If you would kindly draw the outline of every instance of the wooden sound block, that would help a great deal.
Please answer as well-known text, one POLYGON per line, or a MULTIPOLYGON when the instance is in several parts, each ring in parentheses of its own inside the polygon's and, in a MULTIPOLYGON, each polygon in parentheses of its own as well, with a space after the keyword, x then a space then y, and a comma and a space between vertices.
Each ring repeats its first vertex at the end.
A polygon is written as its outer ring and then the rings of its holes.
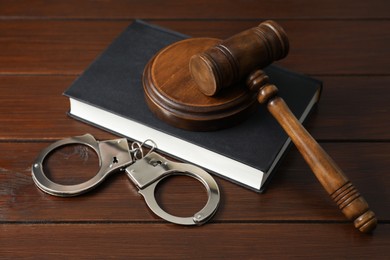
POLYGON ((193 55, 204 51, 220 42, 220 39, 208 38, 193 38, 177 42, 164 48, 151 59, 145 68, 143 76, 143 83, 146 101, 149 107, 158 118, 176 127, 188 130, 197 131, 206 131, 215 130, 231 126, 240 122, 246 118, 253 110, 257 104, 256 93, 250 92, 246 86, 240 86, 224 90, 219 93, 218 97, 208 97, 201 92, 195 82, 192 78, 189 69, 189 60, 193 55))

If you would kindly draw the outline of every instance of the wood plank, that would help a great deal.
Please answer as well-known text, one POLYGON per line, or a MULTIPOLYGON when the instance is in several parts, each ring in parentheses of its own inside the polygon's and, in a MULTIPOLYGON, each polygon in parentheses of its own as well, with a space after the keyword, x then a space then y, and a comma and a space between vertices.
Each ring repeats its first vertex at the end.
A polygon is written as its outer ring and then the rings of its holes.
POLYGON ((210 1, 206 0, 186 1, 175 0, 171 1, 124 1, 78 1, 74 0, 63 2, 48 0, 40 1, 33 4, 29 1, 25 0, 14 1, 10 0, 1 1, 0 16, 3 19, 11 18, 24 19, 46 18, 75 19, 132 19, 136 17, 144 19, 225 19, 257 19, 260 17, 268 18, 301 19, 384 19, 389 18, 389 2, 385 0, 365 1, 352 1, 322 0, 313 2, 301 0, 295 1, 268 1, 264 0, 254 1, 238 1, 218 0, 210 1))
MULTIPOLYGON (((15 76, 7 77, 1 77, 0 95, 2 102, 0 102, 0 139, 32 139, 36 138, 41 139, 50 139, 57 138, 64 135, 70 136, 83 134, 89 132, 102 138, 103 131, 69 118, 66 114, 69 109, 69 103, 68 98, 62 96, 63 91, 75 80, 76 76, 58 77, 30 76, 21 77, 15 76)), ((103 136, 107 137, 107 133, 103 136)))
MULTIPOLYGON (((69 109, 68 99, 62 95, 63 91, 69 87, 76 76, 0 76, 0 140, 27 139, 58 139, 70 136, 83 134, 89 132, 101 139, 106 139, 114 137, 93 127, 70 118, 65 114, 69 109)), ((390 92, 386 90, 390 84, 390 77, 357 77, 353 76, 343 77, 327 77, 323 76, 319 78, 324 82, 323 94, 318 107, 309 118, 306 125, 315 138, 322 140, 390 140, 390 123, 388 119, 388 100, 390 100, 390 92)))
MULTIPOLYGON (((80 74, 95 57, 99 55, 120 32, 128 25, 128 21, 15 21, 1 20, 0 25, 1 38, 0 47, 4 53, 0 57, 0 74, 80 74)), ((287 68, 307 74, 324 75, 389 75, 390 59, 390 21, 364 20, 331 21, 313 20, 309 22, 300 20, 285 20, 280 22, 287 32, 291 43, 291 52, 285 60, 277 63, 287 68)), ((258 24, 260 20, 256 21, 225 21, 157 20, 153 23, 196 37, 203 36, 225 38, 258 24)))
MULTIPOLYGON (((37 143, 23 142, 2 142, 0 146, 0 214, 0 222, 44 222, 79 221, 88 222, 92 221, 105 222, 117 221, 136 222, 164 222, 150 212, 135 187, 124 174, 113 175, 94 191, 81 196, 69 198, 60 198, 45 194, 36 188, 31 177, 31 165, 41 150, 50 143, 44 142, 37 143)), ((214 222, 229 221, 338 221, 345 222, 344 217, 339 211, 315 178, 296 150, 292 149, 275 175, 266 193, 259 194, 216 177, 221 189, 222 199, 220 208, 213 220, 214 222)), ((387 172, 390 166, 390 143, 360 143, 328 144, 323 147, 335 160, 369 203, 380 221, 390 221, 390 178, 387 172)), ((179 216, 190 216, 205 204, 206 197, 202 185, 189 177, 170 178, 161 186, 157 195, 167 211, 179 216)), ((76 184, 93 176, 97 168, 97 161, 91 156, 86 156, 84 151, 78 149, 57 153, 53 164, 49 164, 52 178, 59 183, 76 184)))
POLYGON ((45 225, 36 224, 16 225, 4 224, 0 225, 0 241, 2 248, 0 255, 6 258, 25 258, 30 257, 53 258, 124 258, 203 259, 258 259, 303 257, 307 258, 344 259, 368 259, 374 256, 387 257, 389 253, 390 239, 390 225, 380 225, 373 235, 366 235, 353 230, 346 224, 262 224, 212 224, 197 228, 188 228, 169 225, 156 224, 152 225, 138 224, 67 224, 45 225))
POLYGON ((390 92, 388 87, 390 83, 390 77, 386 76, 343 76, 337 77, 329 76, 319 76, 317 78, 323 81, 323 89, 321 98, 317 108, 309 118, 305 124, 315 138, 322 140, 383 140, 387 141, 390 140, 390 131, 389 108, 390 92))
POLYGON ((107 47, 116 36, 126 28, 129 22, 117 22, 103 21, 87 22, 73 21, 69 22, 47 21, 0 21, 0 31, 2 36, 0 39, 0 47, 2 51, 0 58, 0 74, 78 74, 87 67, 92 60, 102 51, 107 47))

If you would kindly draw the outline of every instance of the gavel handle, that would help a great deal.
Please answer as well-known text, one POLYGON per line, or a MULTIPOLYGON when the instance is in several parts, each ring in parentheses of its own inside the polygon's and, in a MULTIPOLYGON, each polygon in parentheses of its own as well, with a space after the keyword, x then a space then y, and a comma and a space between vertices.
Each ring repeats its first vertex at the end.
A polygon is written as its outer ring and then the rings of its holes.
POLYGON ((329 156, 306 130, 292 113, 282 98, 275 96, 266 103, 268 109, 273 116, 280 124, 289 136, 308 164, 322 185, 344 214, 349 220, 353 220, 355 227, 361 231, 366 233, 375 229, 377 222, 375 215, 369 208, 367 203, 358 191, 342 172, 342 171, 329 156))

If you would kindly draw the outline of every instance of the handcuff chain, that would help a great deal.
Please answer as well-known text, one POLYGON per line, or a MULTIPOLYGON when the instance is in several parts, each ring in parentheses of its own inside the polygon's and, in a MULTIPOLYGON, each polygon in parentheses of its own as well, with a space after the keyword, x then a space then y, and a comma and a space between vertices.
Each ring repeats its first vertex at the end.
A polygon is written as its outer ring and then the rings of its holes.
POLYGON ((131 144, 131 148, 130 152, 133 156, 134 157, 134 161, 140 160, 141 159, 153 152, 157 147, 157 145, 154 141, 150 139, 146 139, 145 141, 141 143, 137 142, 136 141, 131 144), (144 149, 142 149, 146 146, 150 146, 151 147, 147 154, 145 156, 144 153, 144 149), (146 145, 149 143, 150 143, 150 145, 146 145))

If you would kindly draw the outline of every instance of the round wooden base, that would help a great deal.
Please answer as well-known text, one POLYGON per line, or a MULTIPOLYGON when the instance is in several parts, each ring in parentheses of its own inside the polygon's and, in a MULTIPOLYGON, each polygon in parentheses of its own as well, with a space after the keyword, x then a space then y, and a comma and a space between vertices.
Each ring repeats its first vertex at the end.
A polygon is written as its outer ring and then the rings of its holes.
POLYGON ((257 103, 256 98, 256 94, 249 91, 245 86, 229 88, 222 92, 216 97, 210 97, 203 94, 198 88, 189 71, 189 60, 193 55, 204 51, 214 45, 220 42, 220 39, 208 38, 193 38, 177 42, 164 48, 151 59, 145 68, 143 76, 143 83, 146 101, 149 107, 158 118, 176 127, 194 131, 208 131, 215 130, 231 126, 240 122, 248 116, 257 103))

